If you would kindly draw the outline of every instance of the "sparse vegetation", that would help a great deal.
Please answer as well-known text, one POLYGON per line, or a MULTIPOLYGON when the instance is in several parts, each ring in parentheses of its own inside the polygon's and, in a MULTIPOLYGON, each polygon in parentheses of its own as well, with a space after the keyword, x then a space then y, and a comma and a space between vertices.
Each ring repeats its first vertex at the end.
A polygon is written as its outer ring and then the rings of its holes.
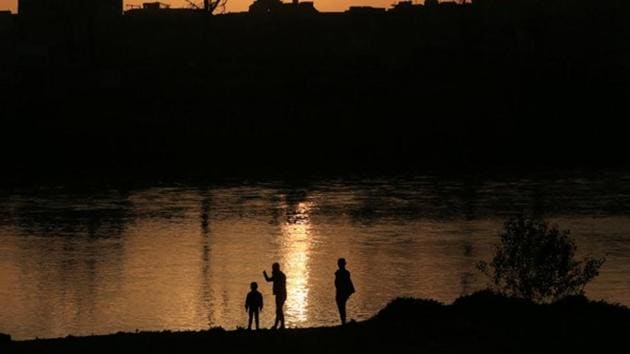
POLYGON ((599 270, 605 260, 589 257, 576 261, 576 253, 577 247, 568 230, 561 231, 555 226, 551 226, 543 220, 521 217, 510 218, 504 225, 504 229, 500 234, 500 243, 497 247, 495 256, 489 263, 481 261, 477 267, 490 278, 494 290, 507 295, 542 302, 556 300, 571 295, 582 295, 586 284, 599 274, 599 270))

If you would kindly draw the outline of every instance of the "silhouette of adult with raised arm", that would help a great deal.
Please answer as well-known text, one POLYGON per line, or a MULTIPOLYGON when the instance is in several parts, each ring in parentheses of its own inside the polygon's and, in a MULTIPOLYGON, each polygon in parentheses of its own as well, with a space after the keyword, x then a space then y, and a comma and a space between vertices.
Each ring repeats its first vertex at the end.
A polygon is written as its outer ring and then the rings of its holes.
POLYGON ((351 278, 351 275, 349 271, 345 269, 346 265, 346 261, 343 257, 338 260, 338 265, 339 269, 335 273, 336 302, 338 307, 340 317, 342 325, 345 325, 346 321, 346 304, 349 298, 355 291, 351 278))
POLYGON ((252 324, 252 319, 255 318, 255 326, 257 331, 259 328, 259 311, 262 311, 263 307, 263 298, 262 294, 257 290, 259 285, 255 282, 251 282, 250 287, 251 291, 247 294, 245 305, 245 309, 249 314, 248 326, 248 330, 251 330, 252 324))
POLYGON ((283 307, 285 301, 287 297, 286 284, 286 277, 284 273, 280 271, 280 267, 278 263, 274 263, 272 266, 272 275, 270 278, 264 270, 263 272, 266 282, 273 282, 273 294, 275 295, 276 309, 276 317, 275 322, 272 328, 277 329, 279 324, 281 326, 278 328, 285 329, 283 307))

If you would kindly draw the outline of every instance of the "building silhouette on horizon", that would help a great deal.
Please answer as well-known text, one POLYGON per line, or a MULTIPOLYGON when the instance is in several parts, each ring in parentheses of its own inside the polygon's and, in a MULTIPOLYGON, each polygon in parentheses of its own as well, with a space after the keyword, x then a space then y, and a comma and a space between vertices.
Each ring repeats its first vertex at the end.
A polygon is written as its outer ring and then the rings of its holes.
POLYGON ((295 0, 289 3, 282 2, 281 0, 255 0, 249 7, 249 13, 258 15, 271 14, 306 15, 318 13, 312 1, 304 1, 302 2, 295 0))
POLYGON ((18 15, 26 17, 61 17, 65 18, 86 17, 101 17, 120 16, 123 12, 123 0, 18 0, 18 15))
MULTIPOLYGON (((128 5, 125 11, 122 0, 18 0, 18 17, 48 19, 52 18, 65 19, 81 22, 93 20, 107 20, 127 14, 141 14, 145 15, 156 14, 164 15, 173 14, 181 15, 194 14, 199 12, 212 13, 208 8, 212 5, 221 4, 221 1, 215 3, 209 0, 204 1, 204 5, 197 6, 191 2, 191 7, 173 7, 168 4, 158 1, 148 1, 138 5, 128 5)), ((292 0, 288 2, 280 0, 253 0, 246 13, 254 15, 267 15, 272 14, 285 16, 324 14, 317 10, 313 1, 292 0)), ((425 0, 423 4, 417 3, 411 0, 402 0, 392 4, 390 8, 367 6, 351 6, 345 11, 338 13, 364 14, 375 15, 388 12, 397 13, 414 13, 423 9, 437 6, 444 7, 461 4, 492 3, 497 0, 464 0, 459 3, 451 1, 425 0)))

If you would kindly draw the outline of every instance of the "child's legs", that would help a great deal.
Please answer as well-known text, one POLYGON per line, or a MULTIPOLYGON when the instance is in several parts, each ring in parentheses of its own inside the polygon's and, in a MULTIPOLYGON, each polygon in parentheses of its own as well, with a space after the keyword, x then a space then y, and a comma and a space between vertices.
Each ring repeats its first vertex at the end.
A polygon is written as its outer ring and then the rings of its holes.
POLYGON ((254 311, 255 323, 255 327, 258 331, 259 327, 259 312, 257 309, 256 311, 254 311))
MULTIPOLYGON (((249 312, 248 329, 251 329, 253 315, 254 313, 254 311, 250 310, 249 312)), ((257 323, 257 319, 256 317, 256 321, 257 323)))

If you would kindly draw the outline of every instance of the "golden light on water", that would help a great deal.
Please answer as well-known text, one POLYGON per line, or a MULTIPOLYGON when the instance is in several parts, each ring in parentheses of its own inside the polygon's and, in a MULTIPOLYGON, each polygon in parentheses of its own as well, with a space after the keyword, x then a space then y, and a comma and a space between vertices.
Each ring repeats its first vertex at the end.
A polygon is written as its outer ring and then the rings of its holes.
MULTIPOLYGON (((262 271, 277 261, 286 275, 288 297, 284 307, 287 327, 336 326, 339 322, 334 296, 334 275, 337 257, 347 258, 356 291, 348 303, 348 318, 363 320, 374 315, 396 296, 432 298, 445 303, 485 286, 487 281, 475 272, 476 261, 490 258, 502 220, 496 217, 468 218, 435 216, 433 201, 450 198, 422 185, 402 188, 398 184, 379 192, 375 184, 324 184, 317 190, 243 186, 218 187, 200 192, 198 188, 152 188, 124 193, 108 193, 85 202, 85 194, 67 195, 63 192, 0 197, 0 209, 10 211, 0 218, 0 311, 0 332, 11 334, 14 339, 25 339, 154 330, 201 330, 216 326, 232 329, 248 325, 243 305, 251 282, 256 281, 266 303, 259 322, 264 329, 274 324, 275 308, 272 284, 265 282, 262 271), (80 217, 71 210, 97 210, 80 217), (391 198, 391 190, 405 198, 391 198), (88 227, 96 217, 99 227, 88 227), (406 207, 416 205, 416 213, 406 207)), ((626 255, 630 253, 630 216, 606 215, 595 218, 562 214, 548 220, 572 231, 582 255, 607 256, 601 275, 586 288, 589 297, 629 305, 630 263, 626 255)), ((496 191, 490 188, 488 196, 475 201, 482 211, 494 207, 496 191)), ((519 203, 528 203, 525 195, 519 203)), ((586 203, 590 210, 600 210, 586 203)))
POLYGON ((308 318, 309 276, 309 261, 311 249, 311 229, 309 217, 309 212, 312 207, 312 203, 302 202, 288 215, 287 221, 282 226, 281 255, 282 259, 281 261, 287 275, 287 286, 290 294, 287 299, 285 316, 289 322, 306 322, 308 318))

